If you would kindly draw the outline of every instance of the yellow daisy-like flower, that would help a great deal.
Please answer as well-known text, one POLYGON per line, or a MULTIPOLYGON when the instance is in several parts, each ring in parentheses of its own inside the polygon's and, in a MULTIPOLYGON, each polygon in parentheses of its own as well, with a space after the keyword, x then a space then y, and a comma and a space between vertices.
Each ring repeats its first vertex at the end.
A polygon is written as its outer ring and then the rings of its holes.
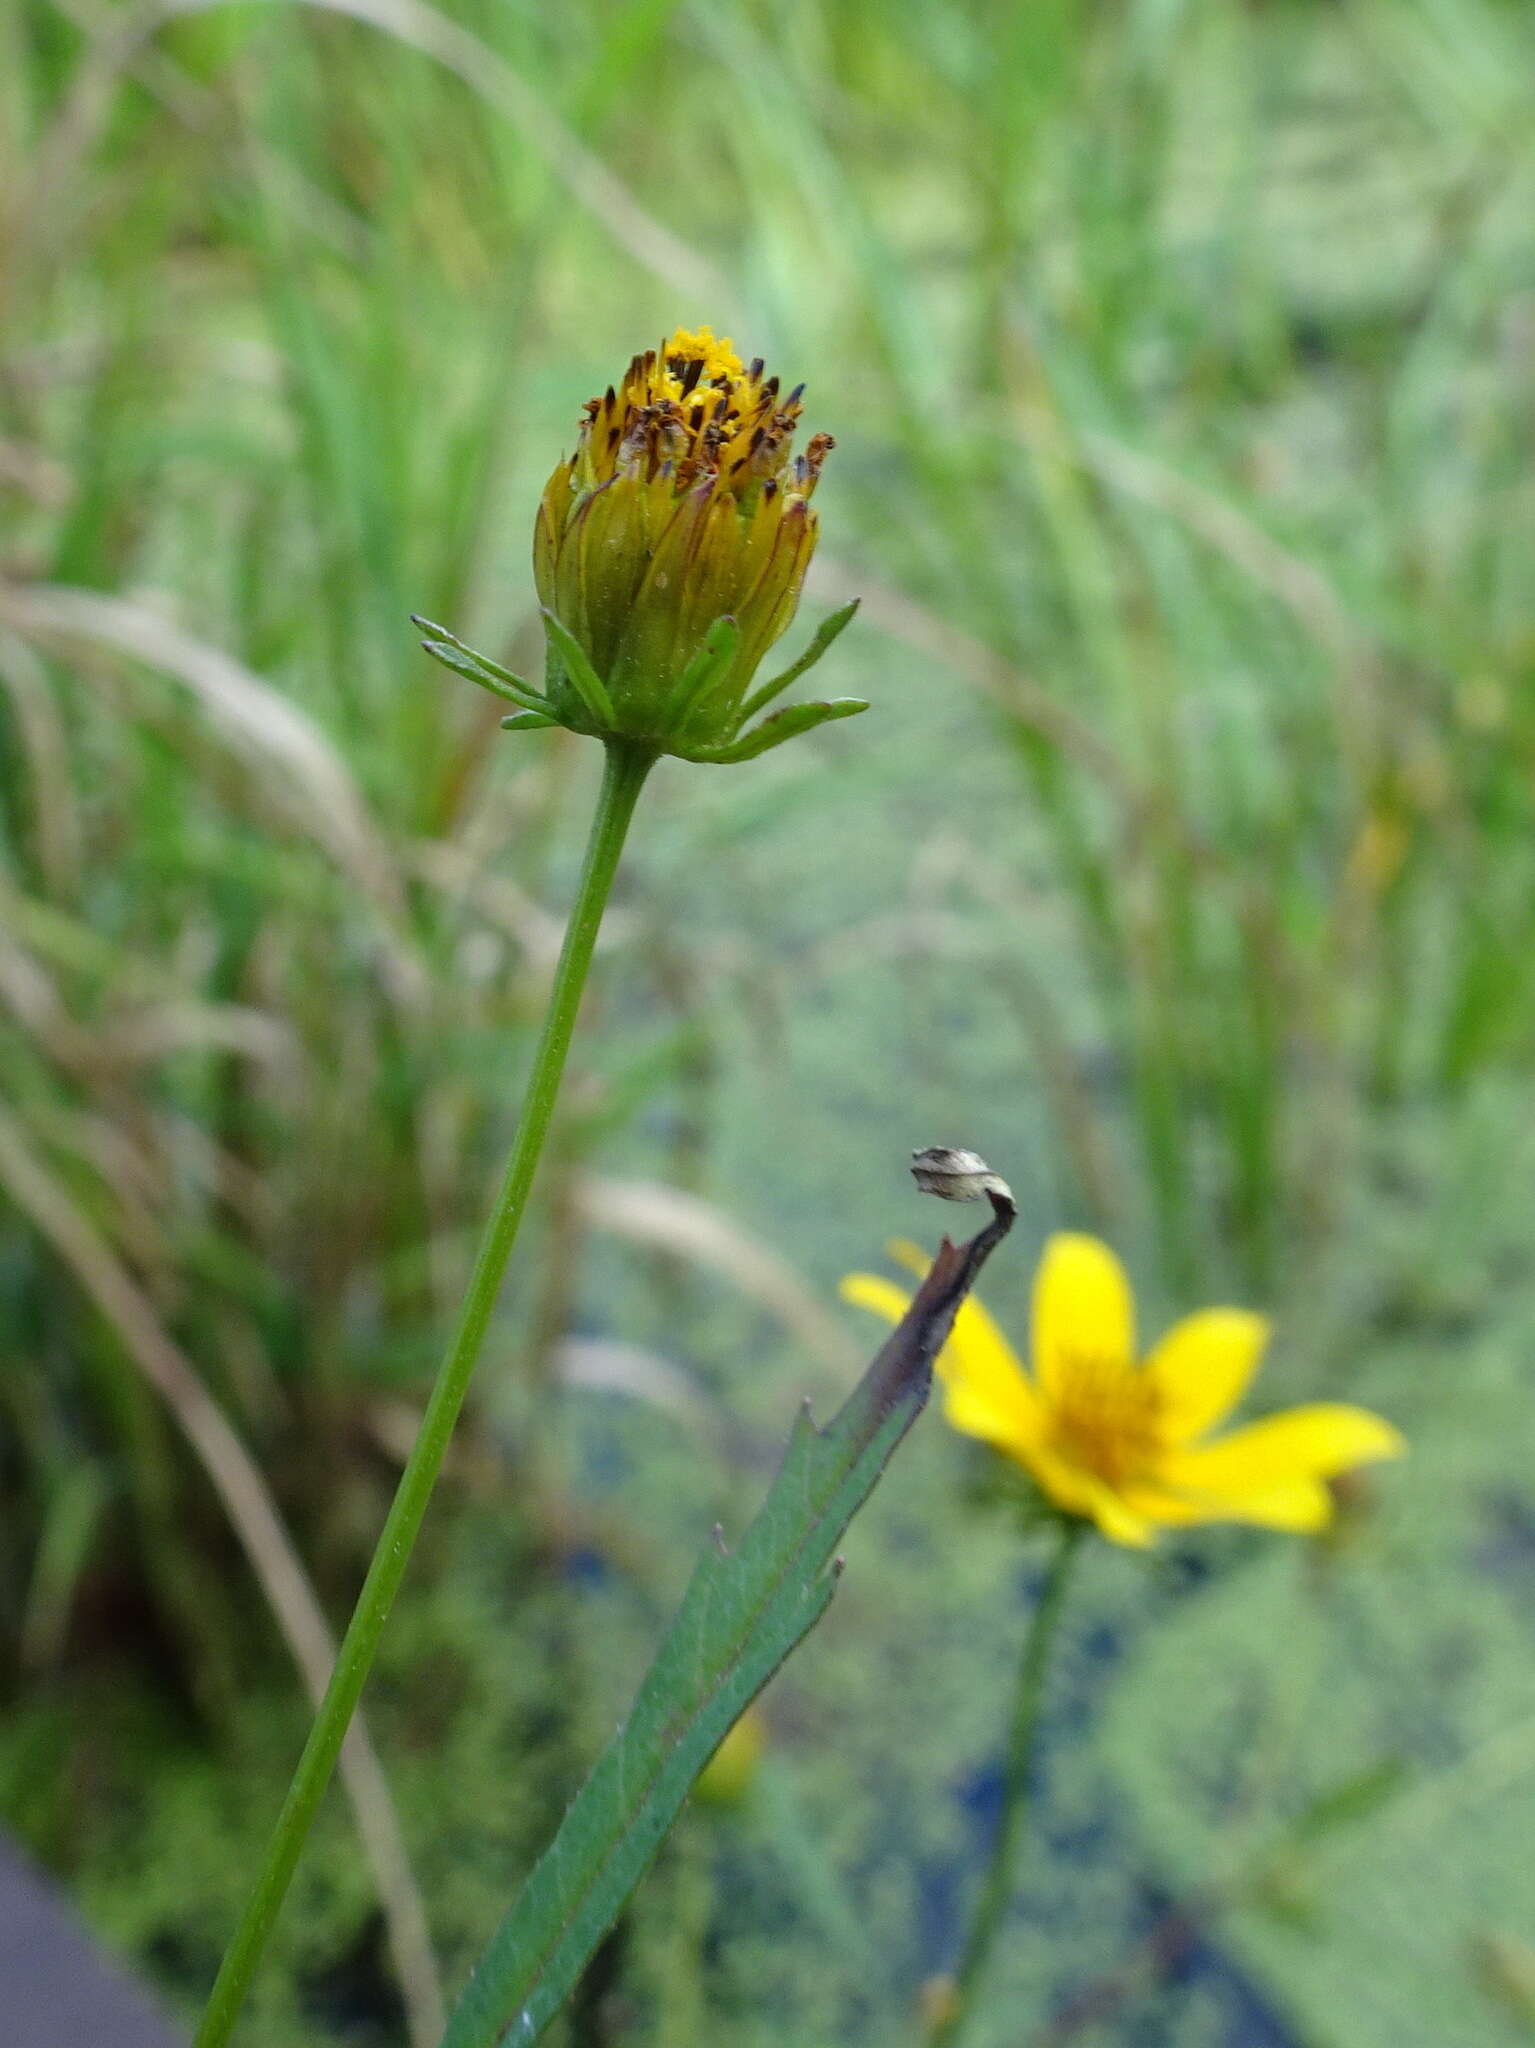
MULTIPOLYGON (((972 1298, 963 1303, 937 1366, 946 1418, 958 1431, 986 1442, 1025 1468, 1056 1507, 1094 1523, 1104 1535, 1121 1544, 1146 1546, 1160 1527, 1233 1520, 1289 1531, 1316 1532, 1331 1519, 1334 1499, 1326 1481, 1362 1464, 1403 1454, 1406 1442, 1393 1426, 1367 1409, 1337 1402, 1301 1405, 1221 1435, 1210 1435, 1238 1403, 1258 1368, 1270 1329, 1263 1316, 1232 1308, 1209 1308, 1180 1321, 1137 1363, 1132 1290, 1116 1254, 1090 1235, 1058 1234, 1048 1240, 1034 1285, 1030 1373, 986 1311, 972 1298)), ((843 1281, 843 1297, 897 1323, 909 1304, 905 1289, 876 1275, 854 1274, 843 1281)), ((921 1274, 928 1263, 914 1245, 893 1246, 894 1254, 921 1274)))

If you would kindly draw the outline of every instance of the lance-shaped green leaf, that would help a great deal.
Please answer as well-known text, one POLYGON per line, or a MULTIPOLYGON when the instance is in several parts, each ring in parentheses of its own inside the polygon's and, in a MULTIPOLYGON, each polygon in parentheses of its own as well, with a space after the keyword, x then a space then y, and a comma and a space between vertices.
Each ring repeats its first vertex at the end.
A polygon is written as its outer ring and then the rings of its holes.
POLYGON ((1011 1226, 1014 1209, 1006 1194, 992 1194, 993 1222, 963 1247, 945 1241, 907 1313, 836 1417, 818 1430, 805 1411, 797 1418, 777 1480, 733 1553, 717 1540, 696 1568, 682 1606, 636 1698, 628 1721, 605 1751, 485 1952, 450 2021, 441 2048, 523 2048, 541 2036, 654 1856, 693 1783, 730 1727, 825 1610, 840 1570, 836 1546, 928 1398, 935 1358, 986 1258, 1011 1226))
POLYGON ((550 638, 557 648, 566 677, 581 698, 600 730, 611 730, 615 723, 615 714, 608 693, 581 644, 554 612, 543 606, 542 612, 550 638))
POLYGON ((753 730, 728 745, 687 750, 682 757, 692 761, 715 765, 728 765, 746 761, 824 723, 853 716, 869 708, 867 699, 843 698, 829 701, 793 705, 771 715, 753 730))
POLYGON ((804 653, 789 667, 758 688, 743 704, 740 714, 740 723, 745 723, 818 662, 852 619, 862 600, 854 599, 824 620, 817 629, 804 653))
POLYGON ((528 731, 553 727, 558 721, 546 713, 528 710, 503 718, 500 722, 502 730, 517 731, 528 731))
POLYGON ((547 702, 536 687, 490 658, 472 649, 444 628, 418 615, 411 615, 413 623, 430 636, 421 644, 432 658, 494 694, 532 710, 547 708, 547 702))

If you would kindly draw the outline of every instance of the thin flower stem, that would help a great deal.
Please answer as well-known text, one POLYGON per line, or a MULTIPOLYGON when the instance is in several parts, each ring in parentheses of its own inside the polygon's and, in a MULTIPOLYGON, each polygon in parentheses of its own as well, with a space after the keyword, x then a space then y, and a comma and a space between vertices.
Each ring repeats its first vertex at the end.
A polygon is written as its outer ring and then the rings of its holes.
POLYGON ((601 920, 638 795, 655 757, 652 752, 614 741, 608 744, 605 771, 579 882, 507 1167, 484 1231, 450 1345, 440 1367, 424 1416, 250 1900, 221 1966, 196 2038, 196 2048, 221 2048, 231 2035, 342 1746, 423 1518, 485 1337, 547 1135, 601 920))
POLYGON ((1040 1708, 1053 1646, 1074 1560, 1087 1524, 1074 1518, 1062 1522, 1057 1550, 1051 1562, 1023 1646, 1008 1742, 1001 1809, 991 1854, 962 1954, 941 2013, 928 2035, 928 2048, 955 2048, 973 2014, 974 2001, 1013 1890, 1016 1861, 1028 1809, 1029 1778, 1040 1708))

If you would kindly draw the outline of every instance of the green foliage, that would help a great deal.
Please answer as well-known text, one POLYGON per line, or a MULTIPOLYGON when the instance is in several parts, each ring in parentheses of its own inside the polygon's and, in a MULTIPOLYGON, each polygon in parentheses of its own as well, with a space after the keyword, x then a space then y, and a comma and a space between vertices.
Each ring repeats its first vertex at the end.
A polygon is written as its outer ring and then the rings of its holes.
MULTIPOLYGON (((809 382, 807 423, 834 431, 812 608, 866 599, 834 659, 872 714, 720 777, 662 768, 650 836, 610 932, 545 1199, 568 1223, 585 1168, 678 1185, 721 1204, 825 1294, 885 1228, 892 1153, 941 1134, 978 1143, 1016 1180, 1033 1234, 1063 1219, 1109 1227, 1167 1313, 1205 1292, 1275 1307, 1275 1396, 1362 1392, 1419 1434, 1418 1389, 1444 1388, 1431 1425, 1455 1445, 1421 1511, 1527 1511, 1531 1468, 1514 1410, 1462 1398, 1461 1344, 1528 1357, 1526 1125, 1535 984, 1535 604, 1530 577, 1531 10, 1510 0, 996 5, 647 0, 620 8, 221 6, 124 27, 113 9, 25 0, 0 16, 0 1051, 8 1107, 254 1449, 333 1613, 354 1589, 511 1123, 592 764, 557 732, 501 739, 494 706, 416 653, 405 617, 425 610, 524 676, 540 658, 527 557, 533 504, 584 400, 674 320, 712 320, 809 382)), ((192 1995, 174 1920, 219 1893, 201 1864, 179 1891, 170 1783, 191 1743, 199 1798, 248 1757, 248 1799, 215 1814, 207 1864, 253 1853, 288 1761, 240 1732, 294 1711, 291 1673, 203 1476, 74 1276, 0 1200, 0 1664, 18 1763, 3 1803, 116 1934, 192 1995), (141 1771, 112 1783, 47 1731, 105 1691, 148 1699, 141 1771)), ((544 1609, 601 1622, 591 1671, 528 1709, 487 1765, 490 1686, 443 1737, 454 1768, 520 1806, 537 1717, 573 1703, 586 1756, 627 1697, 701 1510, 760 1476, 752 1447, 800 1388, 806 1352, 686 1255, 577 1223, 559 1263, 528 1245, 414 1611, 451 1600, 471 1514, 486 1577, 517 1589, 453 1626, 494 1629, 537 1672, 544 1609), (647 1347, 711 1418, 704 1450, 666 1410, 560 1386, 569 1329, 647 1347), (560 1408, 574 1494, 525 1468, 529 1410, 560 1408), (525 1556, 565 1557, 573 1517, 610 1579, 573 1589, 525 1556)), ((790 1686, 775 1766, 880 1946, 855 1969, 805 1904, 790 1828, 763 1814, 718 1850, 718 1903, 689 1950, 638 1902, 631 1980, 691 1983, 641 2006, 639 2033, 693 2007, 732 2042, 902 2040, 936 1886, 976 1852, 958 1799, 989 1754, 1007 1660, 1012 1540, 955 1505, 961 1462, 922 1444, 869 1513, 867 1577, 790 1686)), ((1023 1902, 1054 1934, 1051 1960, 1019 1941, 997 2034, 1115 1966, 1176 1803, 1137 1789, 1142 1826, 1023 1902)), ((443 1784, 390 1700, 379 1730, 446 1953, 462 1964, 552 1815, 539 1810, 476 1863, 474 1801, 453 1804, 454 1867, 433 1861, 443 1784)), ((1366 1951, 1340 1911, 1279 1938, 1239 1911, 1242 1952, 1291 2011, 1316 2016, 1366 1951)), ((1306 1797, 1423 1747, 1445 1684, 1413 1581, 1369 1579, 1418 1654, 1358 1690, 1423 1700, 1408 1741, 1360 1738, 1306 1797)), ((1140 1585, 1106 1572, 1088 1588, 1138 1702, 1140 1585)), ((1141 1990, 1181 2047, 1221 2036, 1218 1986, 1141 1990)), ((1096 1824, 1093 1762, 1065 1743, 1050 1767, 1062 1830, 1096 1824)), ((1411 1886, 1501 1857, 1467 1826, 1446 1827, 1411 1886)), ((344 2037, 345 2020, 304 2013, 273 1986, 272 2041, 344 2037)), ((1445 1544, 1427 1601, 1448 1615, 1473 1565, 1445 1544)), ((1414 1793, 1332 1838, 1366 1845, 1414 1793)), ((1021 1330, 1024 1258, 994 1304, 1021 1330)), ((1197 1879, 1203 1829, 1175 1857, 1197 1879)))

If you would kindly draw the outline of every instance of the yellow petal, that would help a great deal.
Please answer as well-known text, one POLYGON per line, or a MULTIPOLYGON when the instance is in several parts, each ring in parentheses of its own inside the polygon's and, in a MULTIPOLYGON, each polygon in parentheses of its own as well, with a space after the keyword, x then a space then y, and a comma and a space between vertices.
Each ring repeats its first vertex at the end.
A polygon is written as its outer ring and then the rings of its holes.
POLYGON ((1215 1308, 1194 1314, 1176 1324, 1153 1349, 1143 1367, 1157 1394, 1159 1432, 1168 1442, 1181 1443, 1199 1435, 1223 1418, 1240 1400, 1257 1369, 1271 1329, 1265 1317, 1237 1309, 1215 1308))
POLYGON ((1044 1431, 1045 1419, 1042 1404, 1018 1357, 988 1312, 972 1296, 962 1303, 956 1315, 951 1336, 937 1360, 937 1369, 949 1392, 946 1411, 959 1428, 970 1427, 957 1421, 958 1398, 962 1393, 969 1404, 986 1406, 1009 1417, 1013 1440, 1034 1440, 1044 1431))
POLYGON ((1121 1545, 1143 1548, 1154 1542, 1154 1534, 1145 1518, 1135 1513, 1115 1490, 1097 1477, 1043 1445, 1032 1444, 1018 1454, 1019 1460, 1031 1473, 1042 1490, 1059 1508, 1095 1523, 1103 1535, 1121 1545))
POLYGON ((1121 1495, 1127 1509, 1150 1523, 1173 1526, 1233 1521, 1310 1534, 1326 1525, 1333 1513, 1333 1496, 1321 1479, 1303 1479, 1265 1491, 1228 1498, 1212 1494, 1181 1496, 1151 1485, 1127 1485, 1121 1495))
POLYGON ((1319 1403, 1293 1408, 1233 1432, 1209 1444, 1170 1452, 1158 1463, 1158 1478, 1176 1491, 1198 1498, 1248 1501, 1291 1488, 1298 1482, 1326 1478, 1370 1461, 1403 1455, 1406 1441, 1393 1426, 1372 1412, 1345 1403, 1319 1403))
POLYGON ((886 1248, 892 1258, 920 1278, 924 1278, 930 1269, 931 1259, 927 1253, 911 1239, 898 1238, 888 1241, 886 1248))
POLYGON ((1327 1526, 1334 1513, 1334 1498, 1322 1479, 1294 1481, 1266 1492, 1248 1495, 1217 1517, 1295 1533, 1313 1533, 1327 1526))
POLYGON ((1046 1401, 1058 1401, 1069 1383, 1074 1359, 1084 1361, 1096 1370, 1116 1366, 1128 1368, 1134 1359, 1134 1314, 1132 1293, 1122 1265, 1108 1246, 1088 1235, 1060 1232, 1047 1241, 1035 1281, 1032 1314, 1033 1372, 1046 1401))
MULTIPOLYGON (((961 1379, 947 1378, 941 1381, 943 1417, 956 1431, 979 1440, 1016 1459, 1025 1458, 1038 1438, 1039 1430, 1025 1404, 1019 1401, 998 1401, 961 1379)), ((1026 1382, 1018 1384, 1027 1394, 1026 1382)))

